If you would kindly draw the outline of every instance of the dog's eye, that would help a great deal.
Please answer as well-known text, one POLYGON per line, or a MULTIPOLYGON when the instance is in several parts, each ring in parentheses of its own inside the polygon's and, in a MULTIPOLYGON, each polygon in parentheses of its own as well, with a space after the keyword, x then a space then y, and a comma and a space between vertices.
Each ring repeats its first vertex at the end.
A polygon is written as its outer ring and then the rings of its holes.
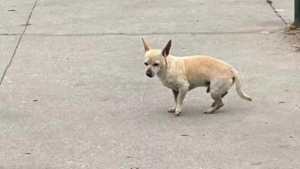
POLYGON ((159 64, 158 63, 154 63, 153 66, 158 66, 159 64))
POLYGON ((145 65, 148 66, 148 63, 144 62, 145 65))

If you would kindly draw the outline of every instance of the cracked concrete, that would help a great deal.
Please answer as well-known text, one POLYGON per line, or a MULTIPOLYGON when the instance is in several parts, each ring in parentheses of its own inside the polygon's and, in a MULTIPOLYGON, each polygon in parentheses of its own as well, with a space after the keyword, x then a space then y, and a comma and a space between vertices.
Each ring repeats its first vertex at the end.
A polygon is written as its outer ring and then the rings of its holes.
MULTIPOLYGON (((25 33, 30 19, 33 11, 36 5, 37 1, 38 0, 36 0, 32 8, 32 10, 31 10, 25 25, 25 27, 17 42, 17 44, 15 48, 11 58, 8 63, 3 72, 2 75, 0 82, 0 87, 8 70, 10 66, 11 65, 17 50, 18 50, 19 45, 22 39, 24 33, 25 33)), ((7 10, 10 11, 17 11, 15 10, 7 10)), ((14 8, 16 7, 14 6, 13 6, 14 8)))

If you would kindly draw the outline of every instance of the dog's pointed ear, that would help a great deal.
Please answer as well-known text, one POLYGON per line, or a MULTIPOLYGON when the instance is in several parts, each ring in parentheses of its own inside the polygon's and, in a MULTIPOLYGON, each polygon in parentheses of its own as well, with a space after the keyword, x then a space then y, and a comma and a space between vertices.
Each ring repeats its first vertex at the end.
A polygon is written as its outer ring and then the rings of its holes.
POLYGON ((169 53, 171 47, 172 41, 170 40, 162 51, 162 55, 165 57, 166 57, 170 54, 169 53))
POLYGON ((146 52, 150 50, 150 48, 146 42, 145 42, 143 38, 142 39, 145 51, 146 52))

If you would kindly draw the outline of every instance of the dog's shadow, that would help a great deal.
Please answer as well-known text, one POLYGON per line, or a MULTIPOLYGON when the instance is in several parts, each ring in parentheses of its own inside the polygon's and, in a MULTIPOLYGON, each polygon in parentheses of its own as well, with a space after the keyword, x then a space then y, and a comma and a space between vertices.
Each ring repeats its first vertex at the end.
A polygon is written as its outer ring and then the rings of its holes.
POLYGON ((212 107, 206 106, 208 107, 204 107, 200 106, 202 107, 190 106, 192 107, 186 107, 182 113, 181 112, 180 116, 188 118, 196 118, 201 117, 216 116, 229 115, 233 113, 234 112, 227 110, 229 109, 223 108, 222 108, 218 110, 213 113, 208 114, 203 112, 205 111, 205 110, 210 108, 212 107))
POLYGON ((185 113, 184 111, 182 115, 189 116, 187 117, 192 117, 207 116, 212 116, 217 114, 224 113, 223 110, 217 110, 216 112, 207 114, 208 113, 204 113, 204 111, 208 108, 204 109, 206 108, 203 109, 195 107, 191 107, 191 108, 186 109, 185 113))

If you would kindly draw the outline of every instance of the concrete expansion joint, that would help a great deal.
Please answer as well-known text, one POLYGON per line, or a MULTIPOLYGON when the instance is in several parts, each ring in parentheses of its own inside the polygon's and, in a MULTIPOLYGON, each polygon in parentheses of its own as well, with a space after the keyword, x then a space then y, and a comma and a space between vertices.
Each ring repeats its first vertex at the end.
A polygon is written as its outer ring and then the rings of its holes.
MULTIPOLYGON (((206 32, 159 32, 139 33, 79 33, 71 34, 65 33, 67 34, 46 33, 34 33, 14 34, 8 34, 4 33, 0 34, 0 36, 25 36, 44 37, 56 37, 54 36, 61 37, 70 37, 75 36, 73 37, 79 36, 77 37, 84 36, 131 36, 142 36, 161 35, 232 35, 241 34, 239 35, 248 34, 261 34, 261 33, 266 31, 266 30, 260 29, 258 30, 238 31, 226 31, 206 32)), ((279 30, 268 30, 267 29, 268 33, 274 33, 278 31, 279 30)))
POLYGON ((0 87, 8 70, 10 66, 11 65, 14 58, 18 49, 19 45, 21 42, 23 35, 24 35, 29 24, 30 19, 35 8, 38 0, 36 0, 29 15, 23 31, 22 34, 17 35, 20 36, 20 37, 17 44, 15 48, 12 56, 2 75, 0 83, 0 87))

